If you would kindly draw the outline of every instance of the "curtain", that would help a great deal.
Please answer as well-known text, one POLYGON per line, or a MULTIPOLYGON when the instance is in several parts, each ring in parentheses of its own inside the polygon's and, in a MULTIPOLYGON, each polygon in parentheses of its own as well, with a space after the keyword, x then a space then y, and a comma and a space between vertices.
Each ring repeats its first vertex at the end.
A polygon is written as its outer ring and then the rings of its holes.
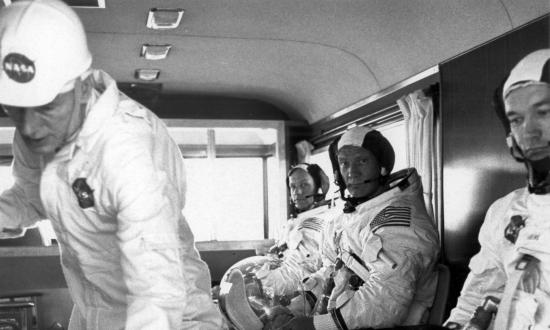
POLYGON ((309 163, 310 161, 311 154, 314 147, 311 143, 305 140, 302 140, 295 144, 295 145, 297 152, 297 163, 309 163))
POLYGON ((400 98, 397 103, 404 117, 406 133, 407 149, 407 166, 416 168, 421 177, 424 193, 424 199, 428 213, 437 224, 437 220, 434 216, 434 209, 436 209, 435 191, 437 179, 436 162, 436 154, 434 150, 434 122, 433 103, 431 98, 426 96, 421 89, 400 98))

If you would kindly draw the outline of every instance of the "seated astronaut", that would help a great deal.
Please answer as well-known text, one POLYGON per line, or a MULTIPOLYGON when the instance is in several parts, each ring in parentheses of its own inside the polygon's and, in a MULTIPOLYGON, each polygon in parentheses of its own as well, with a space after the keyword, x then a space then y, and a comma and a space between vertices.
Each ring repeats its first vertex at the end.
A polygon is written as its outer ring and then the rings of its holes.
POLYGON ((434 224, 426 210, 420 178, 415 169, 406 169, 392 174, 395 156, 392 146, 378 131, 363 127, 356 127, 347 131, 330 145, 329 152, 342 198, 346 203, 343 212, 325 225, 321 251, 323 259, 323 267, 304 282, 306 289, 315 293, 318 301, 312 315, 296 316, 280 328, 285 329, 347 329, 392 327, 399 325, 414 325, 424 322, 434 298, 437 280, 436 266, 439 253, 438 235, 434 224))
POLYGON ((516 190, 494 202, 488 210, 479 234, 480 250, 470 261, 470 272, 465 282, 456 307, 452 311, 446 326, 455 329, 467 327, 473 322, 479 322, 476 311, 480 305, 487 312, 497 311, 491 327, 491 317, 486 318, 486 324, 478 328, 489 328, 501 330, 550 329, 550 123, 550 49, 542 49, 527 55, 513 69, 502 87, 498 89, 495 98, 496 109, 508 135, 507 142, 513 157, 525 165, 528 177, 527 186, 516 190))
POLYGON ((290 295, 301 289, 303 279, 315 272, 321 267, 320 243, 323 225, 331 215, 330 202, 325 200, 329 185, 329 179, 322 169, 316 164, 301 163, 291 168, 287 176, 287 186, 290 192, 291 204, 291 217, 284 225, 281 237, 276 244, 270 249, 270 253, 276 254, 281 260, 279 267, 272 269, 266 265, 256 274, 264 285, 271 287, 275 295, 290 295))
POLYGON ((238 329, 277 329, 295 315, 310 315, 316 299, 311 292, 303 291, 303 279, 316 272, 322 266, 320 250, 323 226, 333 214, 334 210, 330 208, 330 202, 325 200, 329 187, 329 178, 317 164, 300 163, 289 170, 286 180, 291 199, 290 212, 291 216, 282 228, 280 238, 267 255, 247 258, 233 265, 222 278, 219 296, 220 306, 230 325, 238 329))
POLYGON ((340 138, 331 144, 329 151, 342 197, 346 204, 343 211, 339 210, 335 217, 330 217, 323 226, 320 250, 322 267, 314 273, 304 276, 296 292, 282 299, 267 286, 261 270, 270 274, 279 268, 268 260, 259 260, 238 265, 224 276, 221 293, 222 310, 239 329, 289 329, 293 330, 381 328, 399 325, 412 325, 424 322, 434 298, 437 281, 436 265, 439 253, 438 235, 433 220, 427 215, 420 178, 415 169, 408 169, 392 174, 395 156, 392 146, 378 131, 363 127, 357 127, 349 130, 340 138))

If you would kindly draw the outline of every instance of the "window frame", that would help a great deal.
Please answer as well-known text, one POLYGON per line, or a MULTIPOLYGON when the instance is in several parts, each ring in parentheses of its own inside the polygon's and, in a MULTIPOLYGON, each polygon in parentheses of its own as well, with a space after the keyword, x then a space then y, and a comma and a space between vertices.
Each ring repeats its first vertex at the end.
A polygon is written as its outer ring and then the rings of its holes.
POLYGON ((262 157, 263 175, 264 214, 263 223, 264 231, 263 240, 267 240, 272 241, 274 237, 286 220, 286 216, 288 212, 286 183, 286 170, 288 166, 288 161, 286 155, 286 126, 284 121, 278 120, 237 120, 183 119, 162 119, 168 127, 203 128, 209 129, 222 128, 232 128, 275 129, 276 133, 276 143, 267 147, 260 147, 252 145, 230 146, 217 146, 214 152, 214 138, 209 134, 206 150, 200 147, 182 147, 180 141, 176 141, 180 147, 185 158, 190 157, 212 157, 213 155, 220 158, 227 157, 262 157), (275 176, 278 182, 275 188, 280 197, 277 204, 273 208, 278 210, 278 214, 271 219, 269 217, 269 192, 272 187, 268 187, 269 181, 267 177, 267 171, 268 169, 267 158, 273 156, 278 163, 278 170, 275 176))
MULTIPOLYGON (((161 119, 168 128, 174 127, 197 128, 231 128, 276 129, 276 143, 268 146, 248 145, 237 146, 233 145, 220 147, 220 157, 261 157, 264 174, 263 182, 264 200, 264 217, 263 221, 264 231, 264 239, 225 241, 201 241, 197 246, 204 246, 206 250, 233 249, 244 249, 249 248, 261 253, 265 249, 273 244, 275 234, 286 220, 287 211, 286 184, 286 170, 288 162, 286 158, 286 129, 285 122, 280 120, 210 120, 188 119, 161 119), (267 168, 267 158, 273 156, 276 162, 277 173, 275 175, 277 179, 276 187, 267 187, 268 181, 266 176, 267 168), (269 219, 268 201, 267 193, 272 190, 277 190, 280 197, 274 207, 279 210, 275 218, 269 219)), ((0 132, 0 161, 11 164, 13 157, 12 149, 14 125, 8 117, 0 117, 0 128, 12 128, 13 130, 5 130, 0 132)), ((208 157, 208 150, 194 147, 188 148, 184 146, 185 142, 174 139, 182 151, 188 153, 187 157, 201 157, 208 157)), ((25 248, 21 246, 16 248, 25 248)))

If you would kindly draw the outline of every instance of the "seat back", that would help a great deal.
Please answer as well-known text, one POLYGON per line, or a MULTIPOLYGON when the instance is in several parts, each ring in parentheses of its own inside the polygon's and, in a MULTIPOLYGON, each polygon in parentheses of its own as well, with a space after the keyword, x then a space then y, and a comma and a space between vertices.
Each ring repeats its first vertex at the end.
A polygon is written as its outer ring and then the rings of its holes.
POLYGON ((428 324, 433 325, 442 325, 445 320, 444 319, 446 310, 446 306, 449 292, 450 280, 450 270, 446 265, 442 264, 438 264, 437 268, 438 274, 438 282, 436 292, 433 303, 429 313, 428 324))

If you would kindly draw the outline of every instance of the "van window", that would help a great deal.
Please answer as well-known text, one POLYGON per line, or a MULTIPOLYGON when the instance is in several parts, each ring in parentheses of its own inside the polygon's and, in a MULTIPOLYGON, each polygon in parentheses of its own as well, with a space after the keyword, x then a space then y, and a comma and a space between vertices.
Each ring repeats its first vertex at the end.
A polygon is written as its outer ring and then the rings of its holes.
MULTIPOLYGON (((259 240, 273 237, 278 229, 286 218, 286 203, 284 139, 283 123, 278 121, 246 121, 192 120, 166 119, 169 132, 178 145, 185 160, 187 183, 186 203, 184 209, 184 214, 195 236, 195 241, 227 240, 231 241, 248 240, 259 240)), ((14 127, 0 127, 1 160, 0 165, 0 192, 11 187, 13 183, 11 168, 11 146, 14 131, 14 127)), ((39 225, 41 232, 45 230, 52 231, 48 221, 39 225)))
POLYGON ((284 166, 280 167, 281 153, 280 146, 284 140, 282 125, 271 122, 252 122, 246 125, 246 121, 239 124, 223 121, 185 121, 184 126, 169 126, 169 131, 179 145, 186 164, 187 184, 186 203, 184 213, 197 241, 214 241, 259 240, 273 236, 273 228, 279 227, 287 209, 281 209, 284 199, 284 166))
POLYGON ((196 241, 223 240, 247 240, 262 239, 264 235, 264 205, 263 190, 264 180, 263 161, 261 157, 232 157, 230 158, 218 158, 211 160, 205 158, 193 159, 186 159, 187 181, 187 190, 186 205, 184 212, 194 234, 196 241))

